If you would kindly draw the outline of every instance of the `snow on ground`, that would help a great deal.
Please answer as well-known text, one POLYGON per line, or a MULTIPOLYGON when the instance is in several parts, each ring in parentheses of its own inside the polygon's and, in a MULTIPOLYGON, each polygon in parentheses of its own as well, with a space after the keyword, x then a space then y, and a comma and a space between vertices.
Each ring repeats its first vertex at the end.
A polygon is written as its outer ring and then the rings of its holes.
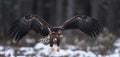
POLYGON ((118 38, 116 42, 115 41, 114 46, 118 47, 119 49, 120 47, 120 38, 118 38))
POLYGON ((44 56, 49 57, 58 57, 62 56, 69 57, 120 57, 120 48, 115 49, 114 53, 109 55, 103 55, 105 56, 98 54, 100 55, 97 55, 94 53, 90 51, 76 50, 72 50, 71 48, 75 49, 74 48, 76 47, 70 46, 69 45, 70 49, 69 48, 67 49, 61 49, 60 52, 58 52, 56 51, 57 47, 58 46, 54 46, 55 49, 54 52, 52 52, 50 47, 48 46, 50 45, 45 45, 41 43, 37 43, 34 47, 20 47, 17 52, 12 48, 14 47, 8 47, 0 46, 0 57, 2 55, 6 57, 27 57, 25 56, 31 57, 29 56, 36 57, 46 57, 44 56), (18 55, 15 55, 16 54, 18 55))
POLYGON ((107 55, 103 55, 97 54, 97 56, 94 52, 90 51, 76 50, 75 51, 76 47, 76 46, 71 45, 67 45, 68 49, 61 49, 60 52, 57 52, 57 47, 58 46, 54 45, 54 50, 55 48, 54 52, 52 52, 50 46, 49 45, 45 45, 41 43, 37 43, 34 47, 22 47, 15 49, 15 47, 7 46, 0 46, 0 57, 4 57, 2 56, 7 57, 27 57, 25 56, 30 57, 62 57, 60 56, 69 57, 120 57, 120 38, 114 43, 114 47, 115 45, 117 47, 112 54, 107 55))

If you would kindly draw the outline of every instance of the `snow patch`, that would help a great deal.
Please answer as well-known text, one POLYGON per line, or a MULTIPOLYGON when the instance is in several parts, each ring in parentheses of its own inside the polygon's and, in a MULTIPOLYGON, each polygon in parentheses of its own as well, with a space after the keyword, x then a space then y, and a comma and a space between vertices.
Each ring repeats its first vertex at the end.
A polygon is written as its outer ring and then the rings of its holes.
POLYGON ((6 57, 24 57, 28 56, 37 57, 61 57, 59 56, 63 57, 61 56, 65 57, 63 56, 68 57, 120 57, 120 49, 119 45, 116 45, 116 44, 120 44, 120 39, 116 41, 115 44, 115 45, 119 48, 116 48, 114 52, 112 53, 114 54, 105 55, 97 54, 97 55, 93 52, 89 50, 85 51, 81 50, 76 50, 75 51, 76 47, 77 46, 67 45, 68 49, 61 49, 60 52, 57 52, 57 48, 59 48, 55 45, 53 46, 54 48, 54 52, 51 51, 51 47, 48 45, 46 45, 41 43, 37 43, 34 47, 21 47, 17 49, 19 50, 13 49, 16 47, 10 47, 0 46, 0 55, 2 55, 6 57), (21 54, 19 55, 14 55, 16 54, 21 54))

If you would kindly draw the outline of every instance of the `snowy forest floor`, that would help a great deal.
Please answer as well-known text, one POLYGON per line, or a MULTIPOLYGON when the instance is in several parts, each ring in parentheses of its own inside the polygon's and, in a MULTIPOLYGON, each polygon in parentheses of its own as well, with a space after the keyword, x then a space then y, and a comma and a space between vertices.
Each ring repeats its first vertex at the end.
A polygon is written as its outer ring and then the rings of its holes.
MULTIPOLYGON (((0 47, 0 57, 120 57, 120 37, 116 37, 116 36, 110 33, 106 30, 104 30, 97 38, 97 39, 92 41, 88 41, 89 38, 86 38, 88 40, 84 40, 86 39, 84 38, 80 39, 82 40, 76 41, 75 39, 76 42, 78 44, 69 44, 65 42, 66 43, 61 43, 60 49, 61 48, 60 52, 57 52, 57 48, 58 48, 55 44, 54 47, 54 52, 51 51, 51 46, 50 48, 49 44, 44 44, 40 42, 37 42, 36 44, 36 42, 32 45, 24 43, 23 43, 25 39, 29 40, 28 42, 34 42, 33 40, 36 38, 32 38, 32 41, 31 41, 29 37, 24 39, 23 42, 21 39, 22 44, 21 45, 17 43, 15 44, 17 45, 9 45, 11 44, 5 45, 1 44, 0 47)), ((71 39, 69 39, 73 41, 70 42, 74 42, 74 41, 75 38, 71 39)), ((7 42, 3 42, 5 43, 9 42, 8 40, 7 42)), ((77 38, 76 38, 77 40, 78 40, 77 38)))
POLYGON ((41 43, 37 43, 34 47, 21 47, 17 48, 10 46, 0 46, 0 57, 120 57, 120 38, 113 44, 119 47, 115 49, 112 54, 104 55, 99 54, 95 54, 95 53, 91 51, 78 50, 77 51, 76 46, 72 45, 68 45, 66 46, 70 48, 65 49, 61 49, 60 52, 58 52, 56 51, 57 47, 57 46, 54 45, 55 50, 53 51, 55 52, 52 52, 50 47, 48 46, 50 45, 45 45, 41 43))

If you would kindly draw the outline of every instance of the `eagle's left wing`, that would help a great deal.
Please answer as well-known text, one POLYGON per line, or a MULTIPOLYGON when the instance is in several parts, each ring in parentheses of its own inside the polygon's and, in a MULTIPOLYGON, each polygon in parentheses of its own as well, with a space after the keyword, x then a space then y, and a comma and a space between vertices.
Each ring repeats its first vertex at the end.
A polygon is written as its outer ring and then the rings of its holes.
POLYGON ((50 25, 43 19, 38 16, 34 15, 30 15, 26 16, 18 20, 17 20, 13 23, 12 24, 10 27, 9 31, 9 35, 12 37, 13 37, 15 42, 20 40, 21 39, 31 30, 33 30, 37 33, 39 33, 44 36, 48 36, 49 32, 49 29, 47 28, 50 28, 50 25))
POLYGON ((92 37, 93 37, 97 36, 100 32, 102 28, 103 27, 99 24, 98 20, 94 19, 84 15, 80 16, 75 16, 70 19, 67 20, 67 22, 66 20, 62 26, 63 30, 72 29, 79 29, 86 34, 92 37))

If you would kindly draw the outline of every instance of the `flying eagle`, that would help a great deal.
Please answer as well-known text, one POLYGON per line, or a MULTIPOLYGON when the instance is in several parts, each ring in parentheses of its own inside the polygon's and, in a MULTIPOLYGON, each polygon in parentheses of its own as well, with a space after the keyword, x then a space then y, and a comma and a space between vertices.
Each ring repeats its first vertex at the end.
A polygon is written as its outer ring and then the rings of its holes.
POLYGON ((58 47, 57 51, 58 51, 61 49, 59 48, 60 40, 62 33, 64 30, 73 29, 79 29, 84 33, 92 37, 93 37, 97 36, 100 32, 102 28, 103 27, 99 24, 98 20, 97 20, 85 15, 78 15, 71 18, 66 21, 65 21, 63 25, 57 27, 51 26, 43 19, 40 17, 36 15, 29 15, 27 16, 26 16, 18 20, 15 21, 15 23, 14 21, 10 27, 9 32, 10 36, 14 38, 15 41, 18 41, 24 37, 22 36, 24 36, 29 32, 27 31, 33 30, 37 33, 40 33, 40 35, 45 36, 49 36, 49 39, 50 47, 53 47, 54 39, 56 39, 56 43, 58 47))

